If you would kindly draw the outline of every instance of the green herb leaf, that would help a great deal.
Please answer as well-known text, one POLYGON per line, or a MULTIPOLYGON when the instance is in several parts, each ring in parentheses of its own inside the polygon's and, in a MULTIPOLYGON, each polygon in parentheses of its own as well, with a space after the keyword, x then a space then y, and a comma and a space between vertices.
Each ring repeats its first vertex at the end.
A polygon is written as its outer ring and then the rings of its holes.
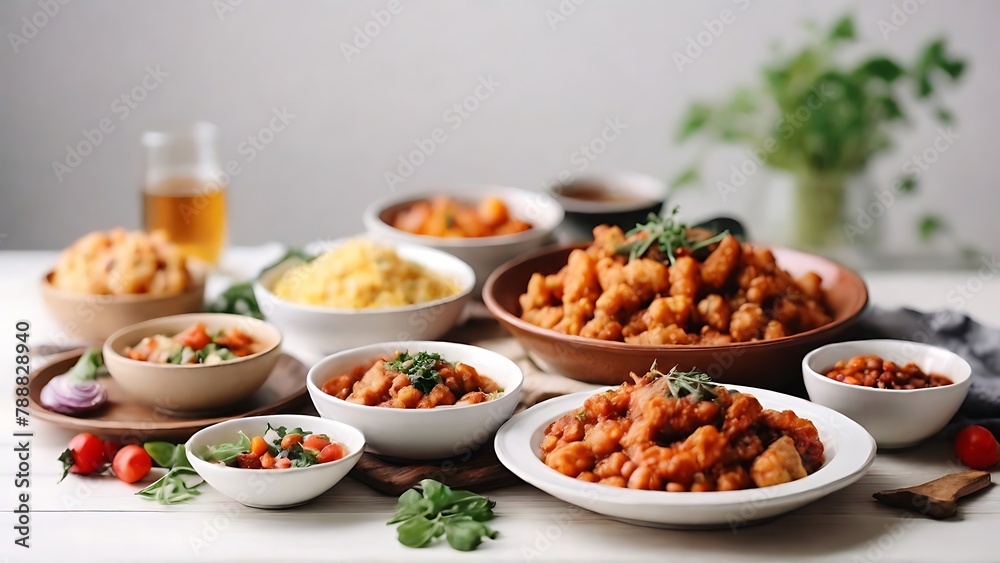
POLYGON ((434 539, 444 533, 444 527, 440 521, 427 519, 422 517, 415 517, 402 522, 397 529, 398 539, 400 543, 409 547, 418 548, 426 546, 434 539))
POLYGON ((292 467, 308 467, 319 463, 316 455, 302 447, 301 444, 295 444, 289 449, 293 452, 288 456, 292 461, 292 467))
POLYGON ((183 444, 176 445, 166 442, 146 442, 143 446, 146 451, 157 465, 164 468, 172 468, 176 466, 184 466, 191 467, 187 460, 185 449, 183 444))
POLYGON ((71 379, 78 381, 85 381, 96 380, 100 372, 103 365, 103 360, 101 350, 95 347, 90 347, 84 352, 76 363, 65 375, 71 379))
POLYGON ((482 523, 463 516, 457 516, 446 519, 444 525, 444 529, 448 543, 456 550, 465 551, 471 551, 476 549, 482 542, 484 538, 495 539, 499 534, 482 523))
POLYGON ((74 463, 73 457, 71 449, 67 448, 67 449, 63 451, 57 459, 62 463, 63 467, 63 471, 61 477, 57 483, 65 479, 74 463))
POLYGON ((921 219, 918 227, 921 240, 926 243, 930 241, 936 234, 945 230, 946 226, 939 217, 932 215, 927 215, 921 219))
POLYGON ((205 448, 201 458, 209 462, 228 463, 242 453, 249 451, 251 446, 251 439, 241 431, 239 433, 240 438, 238 442, 234 443, 225 443, 217 445, 210 445, 205 448))
POLYGON ((432 504, 424 499, 421 493, 415 489, 409 489, 400 496, 397 502, 397 506, 395 516, 386 524, 389 525, 398 523, 414 517, 426 515, 431 513, 432 508, 432 504))
POLYGON ((894 82, 906 72, 896 62, 886 57, 880 56, 869 59, 863 63, 858 71, 872 76, 877 77, 887 82, 894 82))
POLYGON ((712 108, 705 104, 693 104, 688 110, 687 114, 683 119, 680 129, 677 136, 678 141, 683 140, 693 135, 704 128, 709 122, 712 112, 712 108))
POLYGON ((916 176, 908 175, 903 177, 899 180, 899 184, 898 189, 901 193, 908 194, 912 193, 916 190, 918 183, 916 176))
POLYGON ((209 304, 207 308, 209 312, 236 314, 252 317, 258 319, 263 319, 263 314, 257 302, 251 282, 241 282, 233 285, 226 289, 216 300, 209 304))
POLYGON ((631 261, 643 257, 655 244, 671 265, 675 262, 676 251, 682 248, 687 248, 693 252, 716 243, 730 235, 728 230, 704 240, 691 239, 689 233, 689 227, 675 218, 680 208, 674 207, 668 217, 663 218, 653 213, 649 214, 647 223, 638 225, 627 233, 627 237, 636 237, 640 234, 646 235, 622 246, 617 249, 618 254, 627 254, 631 261))
POLYGON ((397 354, 395 360, 386 364, 387 369, 408 375, 412 385, 423 393, 428 393, 438 384, 442 382, 439 372, 435 368, 438 362, 449 363, 442 359, 439 354, 422 351, 412 356, 406 351, 397 354))
POLYGON ((697 167, 692 166, 682 171, 670 181, 670 188, 679 188, 696 184, 699 180, 700 176, 697 167))
POLYGON ((831 30, 829 36, 830 40, 841 40, 854 39, 855 35, 853 19, 851 16, 844 16, 837 21, 831 30))
POLYGON ((175 504, 189 500, 200 494, 200 491, 196 490, 204 481, 192 468, 178 466, 170 470, 161 478, 145 488, 137 492, 136 495, 145 498, 156 501, 162 504, 175 504))

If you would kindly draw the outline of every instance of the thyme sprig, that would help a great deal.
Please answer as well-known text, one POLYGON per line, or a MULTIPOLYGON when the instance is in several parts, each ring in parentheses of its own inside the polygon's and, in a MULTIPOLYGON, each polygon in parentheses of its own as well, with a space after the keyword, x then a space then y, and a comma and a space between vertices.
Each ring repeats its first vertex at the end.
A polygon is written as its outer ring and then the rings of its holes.
POLYGON ((620 254, 627 254, 632 261, 645 255, 655 243, 659 249, 667 258, 671 265, 675 263, 677 249, 685 248, 693 252, 719 242, 731 233, 727 230, 703 240, 691 239, 689 226, 679 221, 676 217, 680 207, 675 206, 668 217, 662 217, 654 213, 649 214, 647 223, 638 225, 627 233, 627 237, 633 237, 644 232, 646 236, 620 246, 616 251, 620 254))
POLYGON ((676 365, 666 373, 658 371, 655 360, 649 371, 655 377, 663 377, 667 382, 667 388, 671 396, 675 398, 680 398, 691 395, 695 402, 716 398, 715 388, 719 386, 713 382, 708 374, 696 370, 684 372, 678 371, 676 365))

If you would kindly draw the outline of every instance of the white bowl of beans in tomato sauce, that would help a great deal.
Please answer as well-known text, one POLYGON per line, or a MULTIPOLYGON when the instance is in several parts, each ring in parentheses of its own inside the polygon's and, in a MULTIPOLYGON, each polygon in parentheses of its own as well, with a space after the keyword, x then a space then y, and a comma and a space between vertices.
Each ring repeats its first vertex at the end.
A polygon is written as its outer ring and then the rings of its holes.
POLYGON ((368 451, 387 457, 405 460, 433 460, 454 458, 460 463, 466 461, 485 444, 511 415, 518 403, 524 375, 513 361, 493 351, 458 343, 419 341, 402 341, 376 344, 334 354, 316 364, 307 375, 307 390, 320 416, 350 424, 365 433, 368 451), (427 364, 416 358, 435 354, 442 363, 427 364), (400 353, 406 353, 408 358, 395 365, 400 353))
POLYGON ((898 340, 865 340, 829 344, 810 352, 802 361, 804 383, 811 401, 836 410, 858 422, 873 436, 880 448, 900 448, 912 446, 934 435, 944 428, 962 405, 971 384, 971 366, 962 357, 946 349, 922 343, 898 340))

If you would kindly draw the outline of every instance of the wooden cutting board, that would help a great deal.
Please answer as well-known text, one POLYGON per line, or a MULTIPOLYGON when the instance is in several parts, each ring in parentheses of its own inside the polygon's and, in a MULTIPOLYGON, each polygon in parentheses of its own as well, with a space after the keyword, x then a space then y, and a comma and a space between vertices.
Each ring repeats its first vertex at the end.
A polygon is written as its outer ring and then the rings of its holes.
POLYGON ((370 453, 365 453, 349 474, 378 492, 390 495, 398 495, 417 484, 423 479, 434 479, 450 487, 478 492, 521 483, 519 479, 507 470, 498 460, 491 444, 487 444, 465 461, 459 458, 435 462, 409 462, 385 459, 370 453))

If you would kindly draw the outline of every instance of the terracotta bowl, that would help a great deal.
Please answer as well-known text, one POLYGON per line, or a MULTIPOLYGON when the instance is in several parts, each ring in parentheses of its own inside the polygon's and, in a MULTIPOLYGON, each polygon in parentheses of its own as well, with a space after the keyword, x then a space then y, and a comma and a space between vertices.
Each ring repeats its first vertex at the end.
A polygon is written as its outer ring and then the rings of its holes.
POLYGON ((772 249, 778 265, 796 277, 812 270, 821 275, 834 321, 817 329, 778 339, 718 346, 676 345, 647 346, 607 341, 568 335, 534 325, 520 319, 519 295, 525 291, 532 273, 554 274, 566 263, 570 252, 581 245, 551 247, 503 265, 487 280, 483 294, 484 302, 496 319, 517 338, 532 359, 544 370, 582 381, 610 385, 620 384, 628 379, 630 372, 644 374, 655 360, 661 368, 677 365, 681 369, 697 369, 707 372, 715 381, 787 391, 801 391, 801 361, 809 351, 833 341, 859 319, 869 300, 865 283, 856 273, 828 259, 796 250, 780 248, 772 249))
POLYGON ((154 318, 200 311, 204 303, 205 275, 203 271, 191 268, 192 282, 186 290, 177 294, 154 296, 143 294, 111 295, 97 295, 73 292, 55 287, 51 282, 53 273, 49 272, 40 282, 39 287, 46 309, 59 323, 65 332, 74 340, 102 342, 115 332, 127 326, 154 318))
POLYGON ((114 381, 132 397, 161 411, 193 415, 206 415, 231 406, 249 397, 263 385, 280 357, 282 336, 274 325, 245 316, 219 313, 197 313, 153 319, 123 329, 113 334, 104 345, 103 352, 104 361, 114 381), (184 330, 197 322, 204 323, 209 334, 235 326, 261 344, 261 350, 253 354, 213 365, 191 364, 159 364, 135 360, 126 356, 125 348, 138 344, 143 338, 159 334, 171 336, 184 330))

